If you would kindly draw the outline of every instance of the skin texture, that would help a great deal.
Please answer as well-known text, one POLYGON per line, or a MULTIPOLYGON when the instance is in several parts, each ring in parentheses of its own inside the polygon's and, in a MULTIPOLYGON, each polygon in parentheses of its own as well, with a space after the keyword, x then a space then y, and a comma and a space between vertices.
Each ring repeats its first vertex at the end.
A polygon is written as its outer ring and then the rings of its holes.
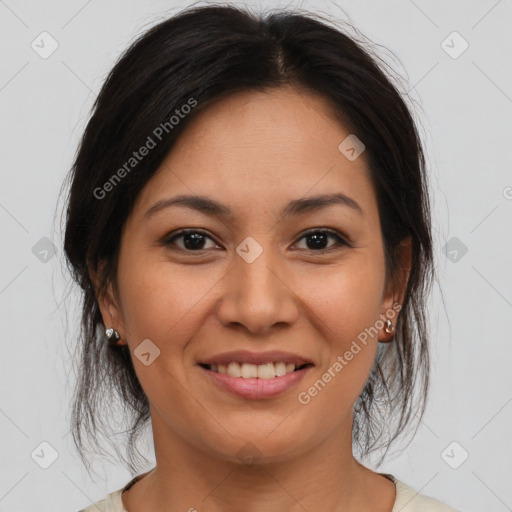
POLYGON ((410 239, 402 246, 403 271, 393 285, 385 282, 384 252, 376 199, 364 155, 351 162, 337 148, 349 134, 332 115, 326 102, 318 96, 289 87, 264 92, 244 91, 220 101, 194 118, 162 165, 140 194, 123 230, 118 272, 119 297, 112 291, 99 301, 105 325, 119 330, 122 343, 129 343, 135 370, 150 403, 157 467, 121 496, 128 512, 152 512, 181 510, 265 512, 300 511, 391 512, 395 498, 395 484, 357 462, 352 455, 352 409, 371 371, 379 340, 390 342, 393 336, 382 329, 306 406, 297 401, 298 392, 308 390, 365 329, 373 325, 397 303, 401 305, 410 268, 410 239), (255 351, 284 350, 305 356, 315 364, 296 387, 271 399, 242 399, 213 385, 197 363, 216 354, 239 349, 255 351), (200 194, 221 202, 233 210, 233 218, 218 218, 181 206, 168 207, 145 219, 143 214, 159 200, 181 194, 200 194), (283 219, 278 215, 290 200, 336 192, 347 194, 361 206, 363 213, 339 204, 283 219), (169 246, 158 242, 182 228, 196 228, 208 234, 199 250, 185 249, 183 237, 169 246), (347 247, 329 235, 322 247, 334 248, 323 255, 303 232, 311 228, 330 228, 351 243, 347 247), (160 349, 160 355, 147 367, 132 352, 147 338, 160 349), (235 250, 250 235, 263 249, 262 254, 249 264, 235 250), (253 465, 244 465, 236 453, 251 442, 260 457, 253 465))

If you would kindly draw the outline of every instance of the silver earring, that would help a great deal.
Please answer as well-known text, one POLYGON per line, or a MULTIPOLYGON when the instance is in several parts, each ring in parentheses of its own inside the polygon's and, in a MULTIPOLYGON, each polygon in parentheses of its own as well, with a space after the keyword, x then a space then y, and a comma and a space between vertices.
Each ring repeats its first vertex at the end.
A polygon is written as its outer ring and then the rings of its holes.
POLYGON ((385 332, 387 333, 391 333, 395 330, 394 329, 392 322, 388 319, 386 319, 386 323, 385 332))
POLYGON ((117 345, 117 341, 120 339, 120 335, 118 331, 112 328, 107 328, 105 332, 107 338, 109 343, 112 345, 117 345))

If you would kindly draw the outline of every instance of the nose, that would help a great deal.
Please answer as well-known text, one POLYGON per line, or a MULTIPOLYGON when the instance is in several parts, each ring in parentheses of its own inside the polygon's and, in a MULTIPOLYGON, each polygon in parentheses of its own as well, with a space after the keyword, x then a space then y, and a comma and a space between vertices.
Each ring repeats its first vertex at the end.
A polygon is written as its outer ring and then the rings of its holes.
POLYGON ((242 328, 254 334, 263 334, 279 326, 289 326, 296 322, 299 316, 299 307, 297 297, 294 292, 293 279, 290 272, 284 272, 284 264, 279 263, 278 258, 268 256, 270 251, 264 250, 256 260, 250 263, 236 255, 233 265, 223 280, 224 286, 223 294, 217 309, 217 315, 219 320, 224 326, 242 328))

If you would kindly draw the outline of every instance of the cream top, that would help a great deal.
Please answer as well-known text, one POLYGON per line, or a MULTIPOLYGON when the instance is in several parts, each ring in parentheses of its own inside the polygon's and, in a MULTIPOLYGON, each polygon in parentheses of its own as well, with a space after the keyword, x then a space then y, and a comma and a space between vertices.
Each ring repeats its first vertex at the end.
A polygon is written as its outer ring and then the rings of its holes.
MULTIPOLYGON (((392 512, 460 512, 431 497, 418 493, 411 487, 401 481, 396 479, 393 475, 381 473, 395 483, 396 487, 396 497, 392 512)), ((123 506, 121 496, 124 490, 128 489, 138 480, 150 472, 147 472, 135 477, 122 488, 111 493, 107 497, 100 501, 78 512, 128 512, 123 506)))

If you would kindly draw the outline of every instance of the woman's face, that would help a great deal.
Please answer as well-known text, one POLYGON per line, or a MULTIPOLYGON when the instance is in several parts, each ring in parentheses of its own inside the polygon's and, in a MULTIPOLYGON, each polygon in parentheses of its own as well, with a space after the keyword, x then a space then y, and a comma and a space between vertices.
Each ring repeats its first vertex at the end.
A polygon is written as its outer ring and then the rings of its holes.
MULTIPOLYGON (((396 326, 395 304, 404 296, 386 291, 383 244, 376 199, 363 153, 357 158, 341 144, 350 134, 331 115, 322 98, 288 88, 261 93, 247 91, 235 94, 200 113, 187 128, 163 164, 138 197, 133 211, 124 227, 118 268, 119 302, 101 304, 106 325, 116 328, 129 345, 136 373, 150 403, 156 450, 164 442, 182 442, 222 459, 239 462, 241 454, 277 461, 316 447, 330 438, 351 445, 352 407, 363 388, 374 361, 378 339, 388 341, 393 337, 382 329, 382 314, 390 317, 396 326), (259 355, 270 350, 288 353, 271 357, 276 364, 299 356, 311 366, 288 377, 247 379, 245 391, 234 392, 245 379, 211 371, 199 365, 231 351, 246 351, 259 355), (200 208, 200 202, 179 202, 149 211, 156 203, 180 196, 200 196, 221 206, 200 208), (331 199, 323 204, 303 201, 320 196, 331 199), (279 380, 286 383, 281 390, 267 391, 279 380), (174 237, 179 230, 186 228, 196 234, 174 237), (234 382, 232 390, 218 382, 234 382)), ((258 370, 263 377, 271 365, 258 370)))

